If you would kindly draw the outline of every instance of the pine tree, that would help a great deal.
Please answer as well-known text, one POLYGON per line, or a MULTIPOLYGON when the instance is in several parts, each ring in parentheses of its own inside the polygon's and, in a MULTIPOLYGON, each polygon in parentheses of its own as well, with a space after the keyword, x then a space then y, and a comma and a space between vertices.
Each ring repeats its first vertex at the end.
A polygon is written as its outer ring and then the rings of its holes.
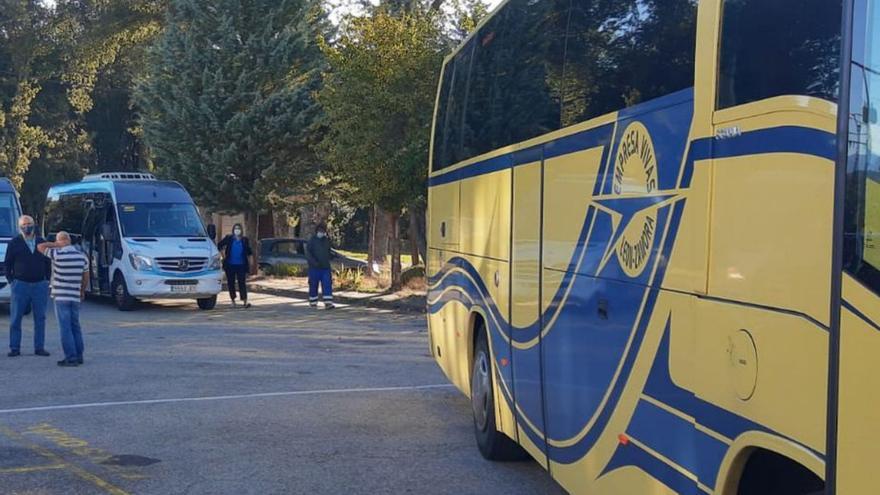
POLYGON ((324 26, 324 17, 316 0, 172 0, 163 33, 149 53, 147 74, 136 89, 136 100, 142 111, 141 120, 144 137, 157 171, 184 184, 198 203, 219 212, 245 212, 248 236, 256 239, 258 214, 292 192, 314 163, 310 140, 314 136, 319 108, 314 99, 320 80, 322 55, 315 42, 324 26))

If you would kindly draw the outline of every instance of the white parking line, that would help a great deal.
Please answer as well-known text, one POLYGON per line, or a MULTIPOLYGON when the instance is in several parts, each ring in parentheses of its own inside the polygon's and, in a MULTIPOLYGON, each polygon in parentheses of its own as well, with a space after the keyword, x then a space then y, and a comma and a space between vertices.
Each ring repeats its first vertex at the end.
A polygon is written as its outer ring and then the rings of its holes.
POLYGON ((361 388, 310 390, 281 392, 275 392, 235 395, 177 398, 100 402, 32 407, 9 409, 0 409, 0 415, 31 412, 80 409, 140 405, 211 401, 235 400, 261 398, 340 394, 363 393, 377 393, 411 391, 451 388, 452 384, 434 384, 428 385, 393 387, 361 388))

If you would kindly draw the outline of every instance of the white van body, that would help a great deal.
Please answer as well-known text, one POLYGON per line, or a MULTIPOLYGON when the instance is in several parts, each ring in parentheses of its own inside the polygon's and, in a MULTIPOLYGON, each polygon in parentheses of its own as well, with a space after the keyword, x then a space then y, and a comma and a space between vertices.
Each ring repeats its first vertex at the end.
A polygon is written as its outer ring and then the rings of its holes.
POLYGON ((21 214, 21 208, 18 193, 8 178, 0 178, 0 303, 9 303, 11 299, 11 289, 5 277, 6 273, 5 263, 3 263, 9 243, 14 237, 18 235, 18 221, 21 214))
POLYGON ((212 309, 221 290, 222 276, 220 255, 213 240, 209 237, 195 205, 187 191, 177 182, 156 180, 151 174, 114 173, 87 176, 81 182, 54 186, 48 192, 44 230, 48 238, 62 230, 69 232, 91 260, 88 293, 113 297, 121 310, 132 309, 137 299, 196 299, 201 309, 212 309))

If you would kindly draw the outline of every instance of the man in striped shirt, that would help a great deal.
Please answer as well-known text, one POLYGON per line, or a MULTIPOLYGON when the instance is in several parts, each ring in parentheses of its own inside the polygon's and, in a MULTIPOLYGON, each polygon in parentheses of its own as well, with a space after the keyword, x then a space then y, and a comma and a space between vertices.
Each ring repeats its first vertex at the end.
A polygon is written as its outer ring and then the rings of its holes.
POLYGON ((65 358, 58 362, 58 366, 71 367, 83 364, 83 340, 79 317, 80 303, 84 297, 86 284, 88 280, 88 261, 85 255, 75 247, 71 245, 71 240, 68 232, 57 232, 55 242, 42 243, 38 247, 39 251, 51 259, 52 263, 51 294, 55 301, 56 314, 58 321, 65 358))

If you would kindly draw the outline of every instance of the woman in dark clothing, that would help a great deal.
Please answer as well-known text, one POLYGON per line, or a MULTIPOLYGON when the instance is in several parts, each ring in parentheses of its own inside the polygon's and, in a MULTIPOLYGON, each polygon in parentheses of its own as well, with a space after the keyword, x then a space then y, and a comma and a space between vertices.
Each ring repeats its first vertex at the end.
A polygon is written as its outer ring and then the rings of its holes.
POLYGON ((241 300, 245 308, 251 307, 247 300, 247 293, 246 280, 252 260, 253 252, 248 238, 243 236, 243 229, 241 224, 234 224, 233 229, 233 234, 225 236, 217 246, 224 252, 223 266, 226 273, 229 292, 233 306, 236 306, 236 282, 241 296, 241 300))

